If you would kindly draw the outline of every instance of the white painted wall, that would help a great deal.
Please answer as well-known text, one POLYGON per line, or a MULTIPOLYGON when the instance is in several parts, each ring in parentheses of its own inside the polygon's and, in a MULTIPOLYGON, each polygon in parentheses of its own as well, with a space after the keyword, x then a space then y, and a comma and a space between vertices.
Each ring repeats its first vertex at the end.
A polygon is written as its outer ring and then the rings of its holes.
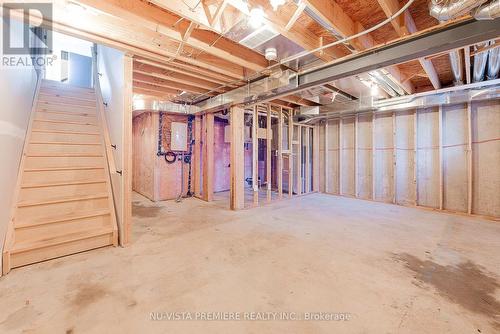
MULTIPOLYGON (((3 157, 0 166, 0 244, 3 248, 4 239, 11 212, 12 197, 17 179, 18 169, 19 165, 31 109, 33 97, 36 85, 36 71, 31 67, 20 67, 12 68, 0 67, 0 151, 3 157)), ((0 256, 0 269, 2 260, 0 256)))

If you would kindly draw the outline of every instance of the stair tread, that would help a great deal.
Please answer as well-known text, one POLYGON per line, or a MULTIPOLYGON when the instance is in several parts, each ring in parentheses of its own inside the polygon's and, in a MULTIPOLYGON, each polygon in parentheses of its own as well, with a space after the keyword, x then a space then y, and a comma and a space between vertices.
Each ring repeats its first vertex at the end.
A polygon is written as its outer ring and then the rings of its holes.
POLYGON ((97 116, 97 114, 95 113, 81 112, 75 112, 67 111, 69 112, 61 111, 53 111, 45 109, 35 111, 38 113, 46 113, 58 115, 75 116, 92 118, 96 118, 97 116))
POLYGON ((89 142, 91 143, 83 142, 69 142, 59 141, 61 142, 53 141, 30 141, 30 144, 35 144, 54 145, 60 145, 79 146, 99 146, 102 144, 98 142, 96 143, 89 142))
POLYGON ((98 193, 92 195, 68 196, 58 197, 43 201, 22 201, 18 202, 17 207, 25 207, 43 205, 51 204, 55 204, 67 202, 72 202, 84 200, 99 199, 108 197, 108 193, 98 193))
POLYGON ((24 172, 33 172, 52 171, 58 171, 77 170, 87 170, 100 169, 104 169, 104 167, 96 166, 76 166, 74 167, 53 167, 37 168, 33 168, 25 169, 24 172))
POLYGON ((70 185, 82 185, 89 184, 104 183, 108 180, 104 179, 89 179, 87 180, 69 181, 63 182, 41 183, 29 183, 23 184, 22 183, 21 188, 25 189, 28 188, 35 188, 50 187, 54 187, 70 185))
POLYGON ((61 98, 74 99, 88 101, 95 102, 95 98, 88 98, 73 96, 66 96, 65 97, 64 92, 57 91, 59 92, 45 92, 42 90, 39 95, 41 100, 47 97, 50 98, 61 98))
POLYGON ((97 228, 89 229, 77 232, 74 232, 63 235, 54 236, 50 236, 38 239, 22 241, 23 242, 15 242, 13 247, 11 251, 12 254, 48 247, 80 240, 87 239, 107 234, 113 234, 113 227, 111 226, 104 228, 97 228))
POLYGON ((88 132, 73 131, 57 130, 36 129, 35 129, 33 129, 32 132, 51 133, 70 134, 92 135, 100 135, 100 133, 88 132))
POLYGON ((38 106, 43 105, 60 105, 65 106, 82 108, 89 109, 94 109, 97 107, 95 106, 85 105, 69 103, 65 102, 62 103, 53 101, 47 101, 39 100, 38 106))
POLYGON ((33 121, 40 122, 48 123, 65 124, 80 125, 84 125, 97 126, 97 124, 96 123, 84 122, 71 121, 61 120, 40 119, 36 119, 33 121))
POLYGON ((94 217, 108 215, 111 213, 109 209, 103 209, 105 210, 77 211, 67 214, 58 215, 43 217, 39 217, 35 219, 23 221, 19 221, 15 223, 15 228, 17 229, 49 224, 67 221, 94 217))
POLYGON ((99 153, 98 154, 86 153, 44 153, 36 154, 30 153, 32 154, 27 154, 27 157, 103 157, 103 154, 99 153))

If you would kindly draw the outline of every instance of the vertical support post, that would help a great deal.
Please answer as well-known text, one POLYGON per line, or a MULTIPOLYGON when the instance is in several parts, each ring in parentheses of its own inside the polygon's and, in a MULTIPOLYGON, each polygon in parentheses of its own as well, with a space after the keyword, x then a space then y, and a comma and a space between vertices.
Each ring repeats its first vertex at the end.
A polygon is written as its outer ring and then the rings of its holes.
POLYGON ((310 136, 311 132, 309 127, 304 127, 305 131, 305 145, 306 149, 305 156, 305 189, 304 193, 309 193, 311 190, 311 168, 310 164, 311 164, 310 158, 311 148, 311 141, 310 136))
POLYGON ((329 185, 329 140, 328 133, 329 129, 328 120, 327 118, 325 121, 325 131, 324 154, 325 156, 324 161, 325 167, 324 166, 325 177, 324 175, 325 183, 325 193, 329 193, 330 192, 329 185))
POLYGON ((283 198, 283 152, 282 154, 283 148, 283 109, 284 108, 280 107, 278 113, 278 138, 277 167, 276 165, 277 173, 277 178, 278 194, 279 198, 283 198))
POLYGON ((339 148, 338 151, 338 183, 339 195, 343 195, 343 176, 342 178, 343 170, 343 119, 339 117, 338 143, 339 148))
POLYGON ((213 201, 213 187, 214 165, 214 113, 208 113, 204 115, 203 151, 203 200, 208 201, 213 201))
POLYGON ((393 192, 392 203, 396 205, 397 195, 397 165, 396 167, 397 161, 397 148, 396 139, 397 141, 396 134, 396 115, 394 111, 392 114, 392 125, 393 137, 392 135, 393 141, 393 152, 392 156, 393 168, 393 185, 392 194, 393 192))
POLYGON ((272 142, 272 131, 271 127, 272 123, 271 115, 272 113, 270 104, 268 104, 267 107, 266 130, 266 152, 267 150, 266 159, 266 176, 267 192, 266 190, 267 198, 267 202, 271 202, 271 185, 272 179, 271 175, 272 171, 271 165, 272 161, 272 152, 271 148, 272 142))
POLYGON ((298 125, 297 128, 298 133, 297 134, 297 139, 298 143, 297 148, 298 146, 297 153, 297 195, 303 194, 302 193, 302 130, 301 125, 298 125))
POLYGON ((413 172, 414 188, 414 205, 417 206, 418 204, 418 109, 415 109, 414 118, 414 148, 413 152, 414 156, 414 168, 413 172))
POLYGON ((132 56, 128 54, 124 56, 124 90, 123 94, 124 98, 124 104, 122 144, 123 150, 122 180, 121 184, 123 196, 121 209, 122 225, 120 236, 120 246, 127 246, 130 242, 131 236, 132 214, 132 176, 133 156, 132 147, 133 97, 133 86, 132 82, 133 70, 133 60, 132 56))
POLYGON ((288 171, 288 175, 289 179, 288 181, 289 195, 290 199, 293 195, 293 172, 294 174, 293 165, 293 114, 293 110, 289 108, 288 121, 288 130, 289 142, 288 140, 289 146, 289 150, 288 171))
POLYGON ((372 200, 376 200, 376 138, 375 134, 376 118, 376 114, 372 112, 372 200))
POLYGON ((201 163, 201 116, 196 114, 194 122, 194 152, 193 156, 194 174, 194 193, 197 198, 201 197, 201 173, 200 169, 201 163))
POLYGON ((439 159, 439 209, 442 210, 443 208, 443 201, 444 197, 443 190, 443 110, 442 106, 439 106, 438 117, 439 144, 439 153, 438 151, 439 159))
POLYGON ((253 106, 252 129, 252 147, 253 151, 252 158, 252 178, 253 198, 253 202, 256 207, 258 205, 259 197, 259 183, 258 179, 259 175, 258 170, 258 157, 259 151, 258 146, 259 142, 258 137, 258 110, 257 106, 253 106))
POLYGON ((236 107, 232 107, 230 113, 230 132, 231 136, 230 151, 230 168, 231 172, 230 193, 230 206, 232 210, 244 209, 244 114, 245 116, 244 109, 236 107))
POLYGON ((473 194, 473 165, 472 161, 473 157, 472 152, 473 154, 472 147, 472 107, 470 101, 467 104, 467 111, 466 109, 467 115, 466 114, 467 122, 467 154, 467 170, 468 174, 467 176, 468 180, 467 185, 468 189, 467 204, 467 210, 468 214, 472 214, 473 194))
POLYGON ((320 125, 318 124, 314 126, 313 133, 313 189, 311 189, 315 192, 319 192, 320 190, 320 125))
POLYGON ((355 115, 354 134, 354 195, 357 199, 358 195, 358 144, 358 126, 359 118, 358 114, 355 115))

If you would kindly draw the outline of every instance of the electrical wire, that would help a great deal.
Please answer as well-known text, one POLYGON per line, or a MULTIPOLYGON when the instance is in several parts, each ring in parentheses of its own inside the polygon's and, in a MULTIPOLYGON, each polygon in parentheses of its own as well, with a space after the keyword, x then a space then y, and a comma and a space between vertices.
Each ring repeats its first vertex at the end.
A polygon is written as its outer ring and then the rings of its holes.
MULTIPOLYGON (((309 55, 340 44, 343 44, 354 39, 361 37, 376 30, 389 23, 406 11, 416 0, 408 0, 408 2, 395 13, 387 18, 387 19, 370 28, 358 33, 336 41, 314 49, 312 50, 306 50, 295 55, 283 59, 276 63, 269 66, 253 75, 251 78, 256 78, 261 75, 265 72, 276 67, 281 66, 291 61, 299 59, 309 55)), ((226 87, 232 83, 241 82, 241 80, 236 80, 199 95, 192 99, 192 102, 199 100, 202 97, 226 87)), ((307 71, 312 71, 317 68, 325 65, 323 64, 321 65, 310 69, 307 71)))

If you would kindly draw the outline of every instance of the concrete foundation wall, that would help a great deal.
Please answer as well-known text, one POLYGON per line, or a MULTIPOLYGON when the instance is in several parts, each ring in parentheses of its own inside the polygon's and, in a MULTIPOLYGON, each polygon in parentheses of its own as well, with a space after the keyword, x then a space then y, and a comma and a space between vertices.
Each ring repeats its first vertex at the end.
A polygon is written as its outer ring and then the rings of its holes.
POLYGON ((377 114, 373 123, 372 114, 359 114, 357 126, 352 116, 342 119, 342 148, 339 152, 339 119, 328 120, 328 127, 325 120, 321 125, 320 138, 320 154, 324 155, 320 160, 320 190, 328 193, 352 196, 356 193, 358 198, 368 199, 404 205, 414 205, 451 211, 496 217, 500 215, 500 142, 500 100, 489 101, 430 108, 391 113, 377 114), (339 169, 341 171, 342 193, 339 189, 339 169), (341 159, 343 166, 338 166, 341 159), (469 144, 473 150, 470 154, 469 144))

